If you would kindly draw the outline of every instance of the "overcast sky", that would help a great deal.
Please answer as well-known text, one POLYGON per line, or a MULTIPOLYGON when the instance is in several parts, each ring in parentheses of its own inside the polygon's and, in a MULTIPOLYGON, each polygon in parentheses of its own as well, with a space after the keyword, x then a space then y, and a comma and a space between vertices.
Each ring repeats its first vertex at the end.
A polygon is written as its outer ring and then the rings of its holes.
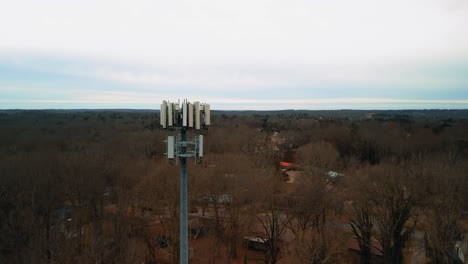
POLYGON ((0 8, 0 108, 158 108, 162 100, 190 99, 211 103, 214 109, 343 109, 468 108, 468 0, 341 0, 276 1, 236 0, 157 1, 151 0, 113 1, 85 0, 76 1, 52 0, 30 1, 17 0, 4 2, 0 8))

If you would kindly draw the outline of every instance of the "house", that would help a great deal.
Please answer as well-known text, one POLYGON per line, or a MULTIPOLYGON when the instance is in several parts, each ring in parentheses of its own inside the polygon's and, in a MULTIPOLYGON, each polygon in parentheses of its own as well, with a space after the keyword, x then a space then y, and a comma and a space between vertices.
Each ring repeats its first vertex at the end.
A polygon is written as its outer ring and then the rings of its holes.
POLYGON ((333 179, 335 179, 335 178, 344 176, 344 174, 341 174, 337 172, 333 171, 329 171, 325 174, 329 177, 333 179))
POLYGON ((330 182, 335 182, 339 180, 341 178, 345 176, 346 175, 333 171, 329 171, 325 173, 325 176, 327 176, 327 180, 325 181, 330 182))
MULTIPOLYGON (((212 231, 216 229, 216 220, 214 216, 213 215, 209 216, 204 216, 197 213, 193 214, 189 215, 188 227, 191 234, 195 239, 199 237, 199 236, 203 236, 208 234, 212 231)), ((221 223, 219 224, 223 225, 223 220, 222 218, 220 219, 221 223)))
POLYGON ((296 164, 290 162, 282 161, 279 163, 280 168, 284 171, 295 170, 297 170, 301 168, 296 164))
POLYGON ((243 246, 248 249, 251 250, 266 252, 268 250, 268 246, 269 240, 265 238, 257 237, 249 237, 247 236, 243 238, 243 246))

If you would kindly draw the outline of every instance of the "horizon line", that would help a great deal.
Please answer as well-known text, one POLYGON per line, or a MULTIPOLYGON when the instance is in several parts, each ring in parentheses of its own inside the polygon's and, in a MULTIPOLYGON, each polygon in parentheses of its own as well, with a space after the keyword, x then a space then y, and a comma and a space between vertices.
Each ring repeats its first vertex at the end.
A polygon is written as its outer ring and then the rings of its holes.
MULTIPOLYGON (((218 112, 271 112, 294 111, 435 111, 468 111, 468 108, 399 108, 377 109, 351 108, 322 109, 295 109, 289 108, 291 109, 211 109, 211 111, 218 112)), ((153 111, 158 112, 161 110, 159 108, 155 109, 151 108, 4 108, 6 109, 0 108, 0 111, 105 111, 109 110, 116 111, 120 110, 141 111, 153 111)))

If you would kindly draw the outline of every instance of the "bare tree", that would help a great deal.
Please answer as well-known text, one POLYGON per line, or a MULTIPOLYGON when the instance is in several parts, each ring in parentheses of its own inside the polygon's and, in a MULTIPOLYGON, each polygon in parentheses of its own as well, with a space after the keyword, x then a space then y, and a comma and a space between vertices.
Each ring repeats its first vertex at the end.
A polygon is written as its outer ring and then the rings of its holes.
POLYGON ((351 219, 349 224, 352 232, 358 243, 360 250, 360 259, 361 264, 368 264, 372 263, 372 256, 371 252, 372 248, 372 242, 373 234, 372 230, 373 226, 373 222, 370 208, 368 203, 365 201, 354 205, 355 215, 353 219, 351 219))
MULTIPOLYGON (((230 197, 231 197, 229 202, 225 207, 225 216, 224 220, 225 228, 225 242, 227 246, 228 254, 228 260, 237 258, 238 254, 237 248, 240 243, 242 236, 246 231, 247 227, 251 225, 253 221, 248 212, 252 209, 251 200, 253 200, 247 188, 252 188, 251 180, 252 176, 251 171, 248 172, 240 170, 235 177, 231 177, 228 185, 230 197)), ((246 162, 245 157, 236 160, 246 162)))
POLYGON ((283 201, 280 189, 279 181, 265 179, 269 181, 264 183, 264 187, 262 201, 262 205, 258 208, 259 210, 255 216, 258 221, 261 225, 263 230, 263 235, 259 234, 260 237, 265 240, 266 247, 267 249, 264 258, 264 264, 273 264, 277 263, 283 235, 287 229, 290 222, 290 218, 288 214, 285 213, 285 207, 282 203, 283 201))
POLYGON ((420 188, 424 191, 421 195, 421 209, 423 210, 424 216, 421 223, 425 236, 426 255, 432 263, 448 264, 453 262, 454 245, 454 241, 459 233, 459 228, 458 223, 461 218, 463 203, 463 171, 459 160, 451 153, 445 153, 445 155, 436 155, 420 157, 415 160, 415 168, 414 172, 420 180, 420 188))
POLYGON ((374 208, 374 224, 378 230, 375 237, 382 245, 382 252, 384 256, 384 262, 389 264, 392 263, 394 264, 403 263, 403 256, 402 251, 411 235, 416 223, 416 219, 410 224, 411 217, 414 217, 413 212, 414 201, 410 191, 404 184, 404 177, 405 172, 395 166, 387 165, 380 165, 374 172, 372 176, 372 186, 369 198, 374 208))
POLYGON ((296 191, 292 194, 294 195, 290 200, 290 207, 287 211, 291 218, 289 226, 292 231, 296 236, 300 237, 300 241, 304 242, 304 237, 306 236, 308 231, 320 232, 323 228, 325 226, 328 208, 331 206, 331 201, 332 197, 328 195, 328 192, 326 186, 326 177, 311 170, 305 170, 298 181, 298 185, 296 191))
POLYGON ((297 151, 296 155, 298 160, 303 163, 313 168, 317 168, 323 170, 335 170, 339 163, 339 153, 336 149, 331 143, 324 141, 318 141, 301 146, 297 151))
POLYGON ((326 227, 320 232, 315 232, 311 233, 301 245, 294 252, 296 256, 292 259, 295 261, 306 264, 324 264, 341 263, 341 249, 343 246, 342 239, 336 229, 330 227, 326 227))

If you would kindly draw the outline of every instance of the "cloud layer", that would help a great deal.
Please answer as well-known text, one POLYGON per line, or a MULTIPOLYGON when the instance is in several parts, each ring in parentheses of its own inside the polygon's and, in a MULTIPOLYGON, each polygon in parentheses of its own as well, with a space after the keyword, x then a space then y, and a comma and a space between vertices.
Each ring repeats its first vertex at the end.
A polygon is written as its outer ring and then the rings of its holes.
POLYGON ((229 1, 142 1, 96 1, 86 0, 74 2, 47 0, 38 2, 19 0, 8 3, 0 12, 0 108, 109 107, 136 107, 152 105, 151 100, 186 98, 199 98, 213 101, 223 108, 342 108, 414 108, 432 106, 436 108, 465 108, 468 97, 468 3, 461 0, 372 1, 368 0, 346 1, 229 1))

